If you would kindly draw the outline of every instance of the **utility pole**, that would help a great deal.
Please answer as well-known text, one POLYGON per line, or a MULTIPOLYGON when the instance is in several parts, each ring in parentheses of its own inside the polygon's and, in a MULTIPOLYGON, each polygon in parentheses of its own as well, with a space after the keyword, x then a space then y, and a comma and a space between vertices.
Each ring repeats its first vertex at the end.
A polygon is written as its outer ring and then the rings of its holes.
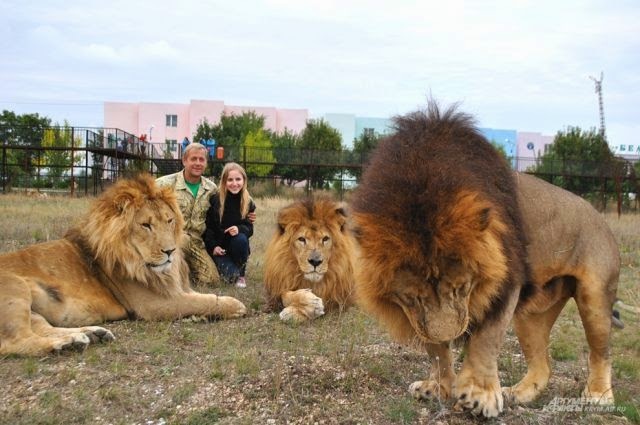
POLYGON ((599 80, 592 76, 589 77, 594 81, 595 85, 595 91, 598 95, 599 104, 600 122, 600 133, 604 141, 606 141, 606 130, 605 125, 604 110, 602 93, 602 89, 603 73, 601 72, 599 80))

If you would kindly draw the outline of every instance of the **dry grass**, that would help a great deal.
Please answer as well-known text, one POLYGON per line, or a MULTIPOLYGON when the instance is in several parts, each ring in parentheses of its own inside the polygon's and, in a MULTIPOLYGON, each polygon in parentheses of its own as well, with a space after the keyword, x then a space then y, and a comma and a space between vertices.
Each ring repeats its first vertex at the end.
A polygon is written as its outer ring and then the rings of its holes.
MULTIPOLYGON (((0 423, 23 424, 95 423, 104 424, 153 424, 176 423, 196 424, 311 423, 485 423, 639 423, 640 317, 629 312, 621 312, 627 328, 614 331, 612 344, 615 393, 618 406, 626 414, 562 413, 543 412, 543 407, 555 397, 578 397, 586 379, 587 346, 574 303, 568 306, 555 327, 552 347, 555 374, 547 391, 529 407, 509 406, 498 420, 481 421, 463 413, 453 412, 448 402, 415 402, 406 391, 410 382, 423 378, 430 362, 423 353, 392 343, 374 322, 354 307, 341 315, 329 315, 311 324, 292 326, 281 323, 276 315, 262 314, 262 254, 273 230, 276 213, 287 201, 277 198, 258 198, 258 217, 248 272, 249 286, 245 291, 230 287, 199 290, 234 295, 252 309, 247 319, 205 323, 187 321, 150 323, 124 321, 107 325, 117 336, 115 343, 90 346, 86 351, 52 356, 40 359, 11 357, 0 359, 2 386, 0 393, 0 423)), ((14 250, 33 243, 61 236, 70 223, 87 209, 88 200, 63 198, 38 199, 4 194, 0 198, 0 252, 14 250)), ((622 271, 619 295, 627 304, 640 305, 640 216, 606 216, 620 243, 624 267, 622 271)), ((516 339, 510 333, 499 361, 503 384, 514 384, 526 369, 516 339)))

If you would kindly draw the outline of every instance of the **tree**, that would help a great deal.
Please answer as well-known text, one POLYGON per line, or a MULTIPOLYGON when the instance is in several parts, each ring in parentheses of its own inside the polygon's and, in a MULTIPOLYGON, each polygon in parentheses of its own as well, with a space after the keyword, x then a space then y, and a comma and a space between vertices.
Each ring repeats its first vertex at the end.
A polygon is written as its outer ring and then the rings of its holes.
POLYGON ((70 148, 72 145, 79 146, 80 142, 74 143, 72 130, 67 121, 65 119, 63 128, 57 124, 53 127, 49 128, 44 131, 44 135, 41 146, 47 148, 54 148, 53 149, 44 151, 39 165, 48 167, 48 177, 59 184, 61 183, 60 179, 70 169, 74 162, 78 157, 73 158, 71 150, 63 149, 59 150, 55 148, 70 148))
POLYGON ((244 150, 244 159, 247 163, 246 172, 250 175, 262 177, 269 175, 273 168, 273 163, 275 162, 272 143, 267 133, 262 129, 248 133, 245 139, 244 150), (265 164, 251 164, 255 162, 263 163, 265 164))
POLYGON ((325 182, 333 177, 340 170, 329 165, 340 163, 343 148, 341 134, 322 119, 316 120, 313 119, 308 121, 300 137, 299 144, 299 148, 307 150, 307 162, 309 165, 308 175, 311 187, 320 189, 325 187, 325 182))
MULTIPOLYGON (((219 124, 212 125, 205 119, 199 124, 193 139, 196 143, 203 140, 214 139, 217 146, 222 146, 225 150, 225 161, 242 162, 242 153, 240 147, 246 143, 247 136, 252 133, 256 133, 260 130, 264 131, 265 118, 254 111, 248 111, 239 115, 222 113, 219 124)), ((222 168, 222 164, 214 161, 211 165, 211 175, 220 175, 222 168)))
MULTIPOLYGON (((379 141, 384 137, 378 133, 369 131, 364 131, 358 138, 354 139, 353 154, 353 158, 352 162, 362 164, 364 167, 370 154, 377 146, 379 141)), ((361 177, 363 169, 355 168, 351 172, 356 178, 359 181, 361 177)))
POLYGON ((304 180, 305 176, 304 170, 298 166, 293 165, 299 161, 297 154, 299 143, 299 137, 292 132, 285 128, 284 132, 280 133, 272 133, 271 137, 276 164, 273 169, 273 173, 281 178, 283 183, 291 185, 296 181, 304 180))
POLYGON ((540 159, 540 163, 533 169, 533 173, 550 175, 552 183, 571 191, 582 194, 602 190, 605 177, 614 178, 616 168, 614 156, 602 135, 593 128, 585 132, 578 127, 570 127, 565 131, 558 131, 550 148, 540 159))
MULTIPOLYGON (((40 147, 44 136, 45 129, 50 126, 51 120, 46 117, 42 117, 37 114, 32 114, 16 115, 13 111, 4 110, 0 116, 0 144, 11 146, 27 146, 40 147)), ((27 149, 7 149, 7 162, 9 166, 7 170, 8 186, 11 187, 16 177, 31 174, 35 163, 35 152, 27 149)))

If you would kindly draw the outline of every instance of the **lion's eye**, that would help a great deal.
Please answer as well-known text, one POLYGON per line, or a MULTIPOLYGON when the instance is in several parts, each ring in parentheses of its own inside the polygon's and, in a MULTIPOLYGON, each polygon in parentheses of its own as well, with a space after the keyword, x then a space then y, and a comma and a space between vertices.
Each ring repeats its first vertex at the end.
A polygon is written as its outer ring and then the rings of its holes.
POLYGON ((300 242, 303 244, 306 244, 306 239, 303 237, 299 237, 298 240, 300 242))
POLYGON ((168 219, 168 224, 173 224, 174 220, 175 219, 172 218, 168 219))
POLYGON ((326 243, 330 240, 329 236, 325 236, 322 238, 322 242, 324 243, 326 243))
POLYGON ((151 230, 152 227, 150 223, 142 223, 142 226, 148 229, 149 230, 151 230))

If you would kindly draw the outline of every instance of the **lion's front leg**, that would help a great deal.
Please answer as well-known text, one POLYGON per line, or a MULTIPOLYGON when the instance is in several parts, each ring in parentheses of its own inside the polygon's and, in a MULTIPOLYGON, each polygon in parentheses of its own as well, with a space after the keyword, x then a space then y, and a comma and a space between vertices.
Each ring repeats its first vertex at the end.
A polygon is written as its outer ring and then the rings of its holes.
POLYGON ((244 304, 235 298, 228 296, 218 296, 214 294, 205 294, 194 292, 181 293, 165 296, 140 289, 136 289, 128 292, 127 296, 135 309, 135 313, 141 318, 147 320, 173 320, 193 315, 219 319, 227 319, 238 318, 246 315, 247 310, 244 304))
POLYGON ((410 386, 409 390, 413 397, 419 400, 432 398, 443 399, 449 398, 452 394, 451 390, 456 377, 453 367, 453 360, 449 342, 442 344, 427 344, 427 350, 432 362, 431 372, 427 380, 413 382, 410 386))
POLYGON ((508 322, 506 314, 504 318, 498 318, 494 323, 486 323, 471 336, 467 346, 467 353, 460 372, 457 377, 453 389, 453 395, 456 400, 455 409, 460 410, 470 410, 474 415, 481 414, 486 417, 494 417, 503 411, 503 396, 498 375, 497 360, 508 322))
POLYGON ((324 305, 322 299, 314 294, 310 289, 306 288, 293 291, 288 291, 282 295, 283 304, 285 308, 281 311, 279 315, 282 321, 297 322, 302 322, 308 320, 312 320, 324 314, 324 305))

